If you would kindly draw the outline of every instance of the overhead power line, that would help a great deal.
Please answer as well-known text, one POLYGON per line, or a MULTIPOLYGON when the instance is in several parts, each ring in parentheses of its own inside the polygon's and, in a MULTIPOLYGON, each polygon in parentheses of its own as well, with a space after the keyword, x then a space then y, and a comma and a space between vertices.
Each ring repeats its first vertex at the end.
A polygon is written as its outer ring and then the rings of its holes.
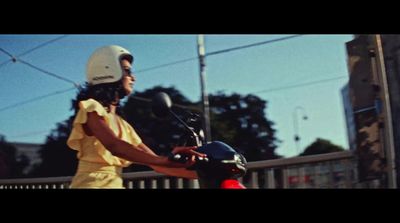
POLYGON ((190 58, 177 61, 164 64, 158 65, 153 67, 147 68, 140 70, 139 70, 134 73, 141 73, 157 69, 164 67, 166 67, 178 64, 183 63, 194 60, 196 60, 199 58, 197 57, 194 57, 190 58))
MULTIPOLYGON (((206 53, 206 56, 210 56, 229 52, 262 45, 269 44, 294 38, 301 36, 300 34, 271 40, 269 40, 255 43, 251 44, 234 47, 216 51, 206 53)), ((43 69, 36 66, 23 60, 19 59, 17 60, 26 65, 43 73, 59 79, 72 84, 76 87, 79 87, 80 85, 73 81, 56 74, 43 69)), ((136 73, 141 73, 157 69, 191 61, 198 59, 198 57, 194 57, 185 59, 168 63, 155 66, 136 71, 136 73)), ((1 111, 18 106, 37 100, 54 95, 59 94, 65 91, 51 93, 40 97, 25 101, 9 106, 0 109, 1 111)), ((22 56, 32 52, 44 46, 61 39, 66 37, 66 35, 50 40, 18 55, 22 56)), ((280 88, 264 90, 256 93, 264 93, 270 91, 281 90, 285 88, 298 87, 304 84, 299 84, 301 85, 288 86, 280 88)), ((1 51, 9 56, 15 60, 16 58, 10 53, 4 49, 0 48, 1 51)), ((173 105, 179 107, 186 109, 197 110, 196 108, 180 105, 173 105)), ((130 96, 136 99, 148 102, 152 100, 134 96, 130 96)), ((0 65, 0 67, 5 64, 10 61, 6 61, 0 65)), ((71 90, 74 88, 66 90, 67 91, 71 90)))
POLYGON ((44 95, 30 99, 16 103, 16 104, 11 105, 1 108, 0 107, 0 112, 3 111, 17 107, 22 105, 36 101, 49 97, 59 94, 60 94, 73 90, 77 89, 75 87, 73 88, 69 88, 64 90, 58 91, 44 95))
MULTIPOLYGON (((252 47, 268 44, 275 42, 282 41, 301 36, 302 35, 294 35, 292 36, 269 40, 255 43, 246 45, 229 48, 208 53, 207 52, 205 56, 209 56, 214 55, 225 53, 232 51, 239 50, 247 48, 252 47)), ((43 69, 33 65, 23 60, 19 59, 18 60, 18 61, 46 74, 62 80, 71 83, 76 87, 80 87, 78 86, 80 85, 73 81, 43 69)), ((141 73, 157 69, 191 61, 198 59, 198 57, 191 57, 193 58, 189 58, 185 59, 164 64, 159 65, 152 67, 136 71, 136 73, 141 73)), ((65 35, 52 40, 51 40, 29 50, 21 54, 22 55, 26 55, 26 54, 31 52, 50 43, 54 42, 58 40, 66 37, 66 35, 65 35)), ((8 55, 15 60, 17 59, 10 53, 0 48, 4 53, 8 55)), ((0 68, 3 65, 5 64, 0 64, 0 68)))
POLYGON ((275 88, 267 89, 251 93, 249 94, 260 94, 265 93, 282 90, 293 88, 307 86, 322 83, 326 82, 340 79, 344 78, 348 78, 348 76, 340 76, 332 78, 308 82, 297 84, 290 85, 286 86, 283 86, 275 88))
MULTIPOLYGON (((307 86, 322 83, 336 80, 344 78, 346 78, 349 76, 339 76, 337 77, 331 78, 314 81, 297 84, 268 89, 263 90, 250 93, 251 94, 259 94, 282 90, 299 87, 307 86)), ((41 96, 24 101, 11 105, 1 108, 0 107, 0 112, 6 110, 13 108, 45 98, 55 95, 60 94, 76 89, 77 88, 70 88, 64 90, 58 91, 41 96)), ((178 107, 183 109, 187 109, 196 111, 201 112, 198 108, 191 106, 186 106, 177 104, 173 104, 173 106, 178 107)), ((131 95, 130 97, 136 100, 142 101, 150 103, 152 100, 147 98, 136 96, 131 95)))
MULTIPOLYGON (((280 86, 282 87, 268 89, 250 93, 248 94, 259 94, 276 91, 288 89, 293 88, 307 86, 322 83, 336 80, 344 78, 346 78, 349 76, 339 76, 337 77, 331 78, 314 81, 297 84, 285 86, 280 86)), ((173 104, 173 106, 184 109, 193 110, 198 112, 202 112, 201 109, 197 108, 195 107, 197 106, 188 106, 177 104, 173 104)), ((136 100, 143 101, 149 103, 153 102, 152 101, 152 99, 136 96, 131 95, 130 97, 136 100)), ((211 107, 213 106, 211 105, 210 105, 211 107)))
POLYGON ((0 52, 1 51, 5 54, 12 58, 14 58, 14 56, 10 53, 2 48, 0 48, 0 52))
MULTIPOLYGON (((211 52, 205 55, 208 56, 215 55, 243 49, 272 43, 275 42, 282 41, 301 36, 302 35, 292 35, 294 36, 285 37, 256 43, 240 46, 225 49, 211 52)), ((251 93, 256 94, 264 93, 305 86, 311 85, 343 78, 348 76, 343 76, 339 77, 298 84, 263 90, 251 93)), ((81 86, 75 82, 71 80, 33 65, 23 60, 19 59, 18 61, 35 69, 46 74, 62 80, 72 84, 76 87, 81 86)), ((198 59, 198 57, 189 58, 177 61, 159 65, 145 69, 139 70, 136 73, 149 71, 152 70, 173 65, 190 61, 198 59)), ((65 92, 75 88, 71 88, 64 91, 60 91, 52 93, 29 100, 25 101, 9 106, 0 109, 0 111, 15 107, 34 101, 47 97, 65 92)), ((42 44, 30 50, 23 53, 25 55, 33 51, 50 43, 66 37, 67 36, 62 36, 42 44)), ((197 110, 199 109, 193 107, 175 104, 174 107, 179 107, 184 109, 197 110)), ((131 96, 132 98, 143 101, 150 102, 152 100, 136 96, 131 96)), ((0 48, 2 52, 3 52, 13 58, 14 58, 12 54, 0 48)))
MULTIPOLYGON (((59 94, 61 94, 75 89, 77 88, 69 88, 67 89, 50 93, 45 95, 39 96, 34 98, 19 102, 15 104, 0 108, 0 112, 6 110, 14 108, 20 106, 36 101, 49 97, 59 94)), ((152 99, 136 96, 131 95, 130 97, 136 100, 142 101, 150 103, 152 102, 152 99)), ((185 109, 188 109, 197 111, 200 110, 196 108, 191 106, 186 106, 178 104, 174 104, 173 106, 185 109)))
MULTIPOLYGON (((260 94, 265 93, 282 90, 293 88, 300 87, 317 84, 336 80, 348 77, 349 76, 339 76, 337 77, 320 80, 314 81, 298 84, 285 86, 263 90, 251 93, 249 94, 260 94)), ((22 102, 2 108, 0 108, 0 112, 9 109, 14 108, 18 106, 48 97, 66 92, 74 89, 76 88, 72 88, 61 91, 59 91, 42 96, 22 102)), ((193 110, 200 113, 202 112, 201 109, 191 106, 186 106, 177 104, 173 104, 173 106, 178 107, 184 109, 193 110)), ((143 101, 149 103, 153 102, 151 101, 153 100, 147 98, 136 96, 131 95, 130 97, 136 100, 143 101)), ((42 132, 34 132, 30 133, 26 133, 16 136, 12 136, 15 137, 23 137, 41 134, 42 132)))
MULTIPOLYGON (((216 51, 210 52, 205 54, 206 57, 229 52, 243 49, 272 43, 286 40, 302 36, 303 35, 294 35, 286 37, 270 40, 264 41, 251 44, 234 47, 216 51)), ((191 57, 193 58, 189 58, 176 61, 164 64, 158 65, 140 70, 138 70, 134 73, 141 73, 157 69, 174 65, 187 62, 190 61, 196 60, 199 58, 197 57, 191 57)))
POLYGON ((17 55, 17 57, 21 57, 34 51, 45 46, 57 41, 64 38, 68 36, 69 35, 65 35, 58 37, 51 40, 45 42, 22 53, 17 55))
POLYGON ((20 54, 18 54, 15 58, 15 56, 1 48, 0 47, 0 51, 1 51, 9 56, 10 56, 11 59, 5 61, 0 64, 0 67, 13 60, 13 58, 15 63, 16 57, 20 57, 21 57, 32 52, 49 44, 55 42, 68 36, 69 35, 64 35, 59 37, 58 37, 45 42, 40 44, 39 45, 28 50, 20 54))
POLYGON ((16 62, 18 61, 26 65, 43 73, 59 79, 73 84, 76 88, 79 88, 79 84, 71 80, 56 74, 43 69, 36 66, 24 60, 17 58, 23 56, 47 45, 54 42, 66 37, 68 35, 64 35, 56 38, 45 42, 20 54, 16 57, 9 52, 5 50, 2 48, 0 48, 0 52, 1 51, 10 57, 11 59, 0 64, 0 68, 6 64, 10 61, 16 62))
POLYGON ((291 35, 293 36, 284 37, 271 40, 264 41, 256 43, 246 45, 235 47, 230 48, 216 51, 207 53, 206 54, 205 56, 210 56, 225 53, 229 52, 243 49, 253 47, 272 43, 286 40, 299 37, 303 35, 291 35))
POLYGON ((10 53, 2 48, 0 48, 0 51, 9 56, 11 59, 5 61, 0 64, 0 68, 2 67, 11 61, 14 61, 15 63, 16 59, 11 53, 10 53))
POLYGON ((66 78, 51 72, 45 70, 23 60, 19 59, 18 61, 26 65, 43 73, 59 79, 72 84, 77 88, 79 88, 80 85, 72 80, 66 78))

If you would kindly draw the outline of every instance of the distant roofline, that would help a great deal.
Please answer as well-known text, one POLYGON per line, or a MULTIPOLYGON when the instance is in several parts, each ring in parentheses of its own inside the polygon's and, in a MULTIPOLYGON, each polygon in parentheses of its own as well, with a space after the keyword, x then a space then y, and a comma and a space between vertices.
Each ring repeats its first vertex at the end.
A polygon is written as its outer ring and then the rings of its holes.
POLYGON ((19 142, 7 142, 9 143, 18 146, 16 145, 27 146, 41 146, 44 144, 40 143, 33 143, 19 142))

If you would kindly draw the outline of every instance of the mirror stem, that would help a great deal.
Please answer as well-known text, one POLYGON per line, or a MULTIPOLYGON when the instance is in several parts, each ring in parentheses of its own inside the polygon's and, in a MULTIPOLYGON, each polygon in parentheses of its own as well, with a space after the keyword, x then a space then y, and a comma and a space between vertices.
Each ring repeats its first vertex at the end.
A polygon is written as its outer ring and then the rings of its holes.
POLYGON ((184 125, 184 126, 188 131, 192 133, 193 136, 197 139, 198 139, 198 137, 197 133, 192 130, 185 122, 176 115, 173 111, 169 110, 170 113, 183 125, 184 125))

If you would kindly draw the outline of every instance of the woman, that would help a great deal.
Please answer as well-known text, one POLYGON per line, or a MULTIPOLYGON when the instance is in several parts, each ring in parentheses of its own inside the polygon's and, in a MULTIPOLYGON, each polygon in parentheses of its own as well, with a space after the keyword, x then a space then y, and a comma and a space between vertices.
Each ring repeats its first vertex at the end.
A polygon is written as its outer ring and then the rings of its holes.
POLYGON ((118 113, 120 100, 131 93, 136 79, 131 72, 133 57, 127 50, 119 46, 111 45, 96 50, 89 59, 87 66, 87 85, 78 94, 75 107, 76 113, 72 131, 67 141, 69 147, 78 151, 77 156, 79 160, 78 169, 71 183, 71 188, 123 188, 123 182, 121 176, 122 168, 129 166, 132 162, 149 166, 158 172, 173 176, 195 179, 197 175, 195 171, 185 169, 195 163, 195 156, 206 156, 194 151, 195 147, 175 147, 171 153, 188 153, 192 159, 186 163, 182 164, 171 161, 166 157, 156 155, 149 147, 144 144, 131 125, 126 122, 118 113))

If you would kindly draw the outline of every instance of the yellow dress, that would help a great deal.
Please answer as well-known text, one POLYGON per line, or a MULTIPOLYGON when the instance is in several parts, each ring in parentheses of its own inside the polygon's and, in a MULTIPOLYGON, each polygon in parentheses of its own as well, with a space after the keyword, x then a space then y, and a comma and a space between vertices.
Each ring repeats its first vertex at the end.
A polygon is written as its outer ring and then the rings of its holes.
POLYGON ((70 186, 72 188, 124 188, 121 176, 123 167, 129 166, 132 162, 123 159, 112 155, 111 152, 106 149, 98 139, 93 136, 86 135, 82 126, 87 120, 87 112, 95 112, 104 118, 107 124, 114 132, 118 136, 119 129, 121 132, 119 137, 125 141, 136 146, 142 143, 142 141, 130 124, 118 116, 118 129, 113 129, 110 121, 112 117, 99 102, 93 99, 89 99, 84 101, 80 101, 79 105, 80 109, 75 118, 73 124, 73 128, 67 142, 67 144, 70 148, 78 151, 77 156, 79 160, 78 169, 74 177, 70 186))

